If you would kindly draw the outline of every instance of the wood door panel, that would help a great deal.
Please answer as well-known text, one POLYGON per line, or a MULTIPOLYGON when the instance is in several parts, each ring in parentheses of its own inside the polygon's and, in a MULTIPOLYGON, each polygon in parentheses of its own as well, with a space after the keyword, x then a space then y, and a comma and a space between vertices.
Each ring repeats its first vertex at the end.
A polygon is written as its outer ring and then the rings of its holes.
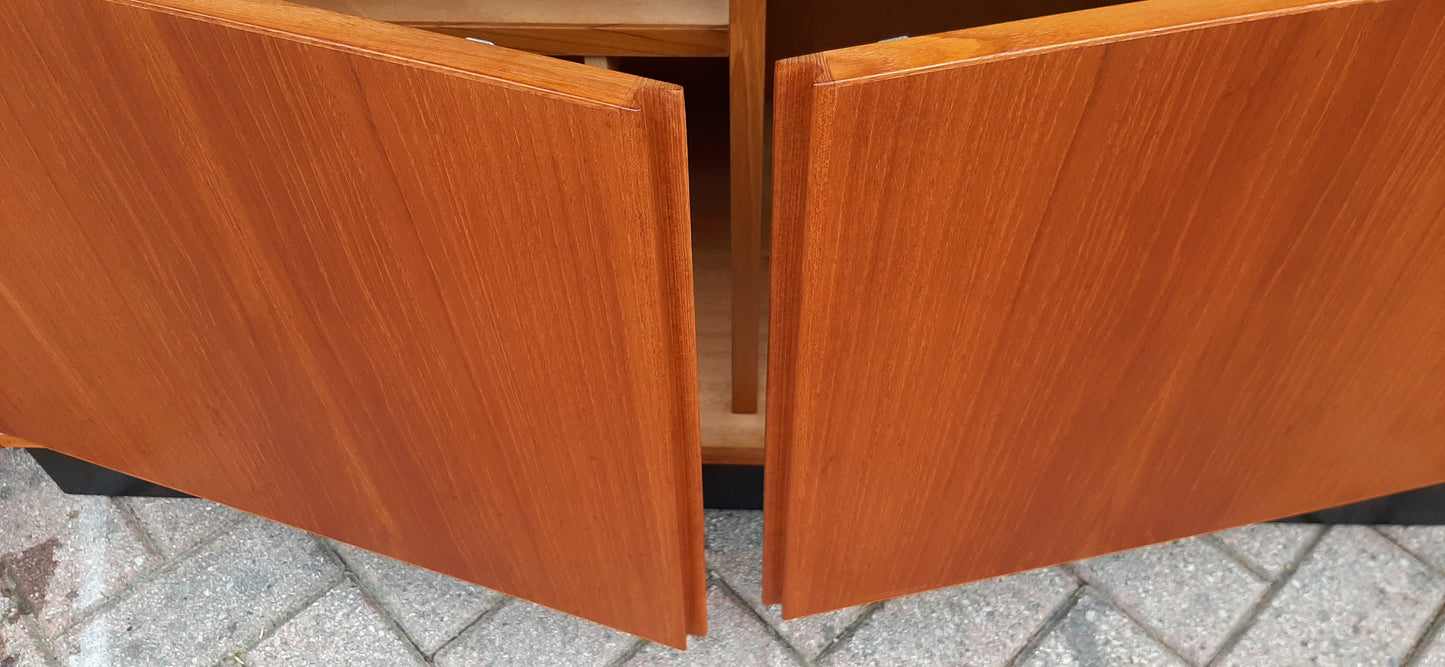
POLYGON ((679 647, 688 633, 705 634, 699 445, 683 111, 681 89, 620 74, 281 3, 208 0, 11 0, 0 9, 0 431, 83 459, 679 647))
POLYGON ((1445 100, 1445 4, 1429 0, 1307 2, 1302 0, 1159 0, 816 55, 782 63, 778 75, 768 461, 766 595, 795 617, 1328 507, 1445 481, 1445 100))

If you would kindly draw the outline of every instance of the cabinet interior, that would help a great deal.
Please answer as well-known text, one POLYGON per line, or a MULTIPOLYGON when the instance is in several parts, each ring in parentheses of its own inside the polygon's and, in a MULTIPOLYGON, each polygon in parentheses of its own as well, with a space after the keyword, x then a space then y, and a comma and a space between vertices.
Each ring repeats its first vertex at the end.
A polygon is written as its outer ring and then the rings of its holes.
POLYGON ((515 0, 303 0, 307 4, 384 21, 417 25, 526 23, 675 25, 680 26, 725 26, 727 22, 728 0, 528 0, 522 3, 515 0))
POLYGON ((1126 3, 1131 0, 972 0, 961 2, 938 0, 775 0, 768 3, 766 37, 769 70, 775 60, 876 42, 906 36, 913 37, 1126 3))
POLYGON ((484 39, 503 46, 552 55, 633 55, 726 56, 728 51, 728 0, 294 0, 300 3, 338 12, 465 37, 484 39))
MULTIPOLYGON (((687 113, 692 235, 703 461, 710 464, 762 464, 766 386, 766 288, 759 330, 759 410, 752 414, 736 414, 731 411, 730 353, 731 347, 730 292, 731 282, 729 196, 728 62, 715 58, 623 58, 618 68, 629 73, 684 86, 687 113)), ((766 216, 761 273, 767 275, 766 216)))

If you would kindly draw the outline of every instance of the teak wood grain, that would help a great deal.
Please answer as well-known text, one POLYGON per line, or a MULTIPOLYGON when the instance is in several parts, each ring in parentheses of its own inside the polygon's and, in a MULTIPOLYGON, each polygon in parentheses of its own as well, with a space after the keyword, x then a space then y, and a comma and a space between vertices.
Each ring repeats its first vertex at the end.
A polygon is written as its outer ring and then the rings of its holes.
POLYGON ((0 449, 7 448, 16 448, 20 449, 35 448, 40 447, 33 443, 1 433, 0 434, 0 449))
POLYGON ((1445 5, 1435 1, 1160 0, 827 53, 782 64, 778 75, 765 595, 794 617, 1322 508, 1445 481, 1445 5))
POLYGON ((759 399, 759 346, 758 335, 763 285, 761 272, 765 103, 766 84, 765 43, 766 0, 731 0, 729 4, 730 144, 732 292, 730 300, 732 331, 731 361, 732 409, 734 413, 757 413, 759 399))
POLYGON ((680 89, 616 73, 283 3, 233 0, 8 0, 0 12, 0 431, 92 462, 679 647, 705 627, 699 448, 683 107, 680 89))

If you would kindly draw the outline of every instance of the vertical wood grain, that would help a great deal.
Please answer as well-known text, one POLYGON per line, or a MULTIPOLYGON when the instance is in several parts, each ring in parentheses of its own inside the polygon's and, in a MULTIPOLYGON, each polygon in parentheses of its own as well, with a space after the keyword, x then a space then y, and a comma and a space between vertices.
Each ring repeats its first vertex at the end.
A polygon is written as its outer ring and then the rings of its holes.
POLYGON ((763 203, 763 146, 765 78, 764 42, 766 8, 763 0, 732 0, 729 4, 730 23, 729 32, 731 179, 732 292, 731 297, 732 333, 732 410, 738 413, 756 413, 758 401, 758 332, 761 309, 761 250, 763 203))
POLYGON ((833 88, 814 84, 827 81, 826 61, 820 56, 797 58, 778 67, 775 82, 773 208, 776 219, 793 223, 774 227, 770 260, 770 301, 767 414, 765 452, 763 600, 765 604, 781 604, 789 514, 784 503, 792 496, 787 485, 791 468, 788 458, 794 440, 793 433, 799 314, 802 301, 804 262, 801 252, 805 244, 806 226, 795 222, 805 219, 810 190, 824 180, 826 164, 810 170, 809 157, 816 152, 825 154, 827 137, 820 132, 832 114, 833 88))
POLYGON ((1445 5, 1429 0, 1311 2, 1302 0, 1153 1, 832 52, 780 66, 769 441, 767 591, 790 618, 1352 502, 1445 480, 1445 95, 1445 5))
POLYGON ((681 648, 688 632, 705 632, 699 446, 682 90, 615 73, 281 3, 232 0, 11 0, 0 9, 0 431, 77 457, 681 648))
POLYGON ((682 611, 688 635, 707 635, 706 577, 702 490, 698 364, 696 356, 696 327, 690 214, 690 189, 687 177, 688 163, 684 98, 679 87, 641 79, 636 97, 640 107, 648 110, 639 140, 647 143, 652 179, 644 192, 653 196, 652 209, 658 213, 656 227, 649 232, 657 245, 656 254, 661 260, 656 293, 662 297, 661 321, 668 323, 666 350, 685 350, 688 354, 661 354, 651 361, 664 365, 670 376, 664 386, 682 394, 657 398, 673 402, 672 425, 664 440, 688 444, 676 448, 674 490, 680 525, 699 529, 683 531, 680 545, 685 585, 682 611))

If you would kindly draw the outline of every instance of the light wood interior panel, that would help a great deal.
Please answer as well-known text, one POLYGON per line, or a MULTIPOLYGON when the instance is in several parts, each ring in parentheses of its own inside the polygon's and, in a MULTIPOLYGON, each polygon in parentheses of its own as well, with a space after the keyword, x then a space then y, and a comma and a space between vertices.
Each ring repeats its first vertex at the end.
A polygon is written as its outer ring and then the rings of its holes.
POLYGON ((552 24, 474 24, 413 25, 431 31, 460 37, 484 40, 498 46, 549 55, 616 56, 718 57, 727 56, 729 32, 726 26, 596 25, 552 24))
POLYGON ((547 0, 518 2, 511 0, 295 0, 300 3, 342 13, 464 37, 487 40, 499 46, 553 55, 715 57, 728 55, 728 4, 726 0, 547 0))
POLYGON ((680 88, 627 75, 283 3, 234 0, 10 0, 0 4, 0 426, 0 433, 676 646, 705 631, 698 413, 683 99, 680 88))
MULTIPOLYGON (((731 308, 733 263, 730 250, 729 189, 727 147, 725 143, 719 148, 713 147, 704 158, 695 160, 692 172, 694 237, 694 261, 696 292, 702 450, 704 463, 758 465, 763 464, 766 383, 759 387, 759 410, 754 413, 733 413, 732 371, 733 327, 731 308)), ((754 361, 761 383, 766 377, 767 318, 759 318, 755 331, 759 353, 754 361)), ((761 271, 767 271, 765 257, 761 271)))
POLYGON ((790 618, 1324 508, 1445 481, 1445 94, 1445 4, 1436 1, 1154 0, 1140 3, 862 47, 784 62, 778 75, 765 594, 790 618))
POLYGON ((306 4, 383 21, 408 24, 478 23, 497 24, 603 24, 723 26, 728 25, 728 0, 493 0, 301 0, 306 4))

